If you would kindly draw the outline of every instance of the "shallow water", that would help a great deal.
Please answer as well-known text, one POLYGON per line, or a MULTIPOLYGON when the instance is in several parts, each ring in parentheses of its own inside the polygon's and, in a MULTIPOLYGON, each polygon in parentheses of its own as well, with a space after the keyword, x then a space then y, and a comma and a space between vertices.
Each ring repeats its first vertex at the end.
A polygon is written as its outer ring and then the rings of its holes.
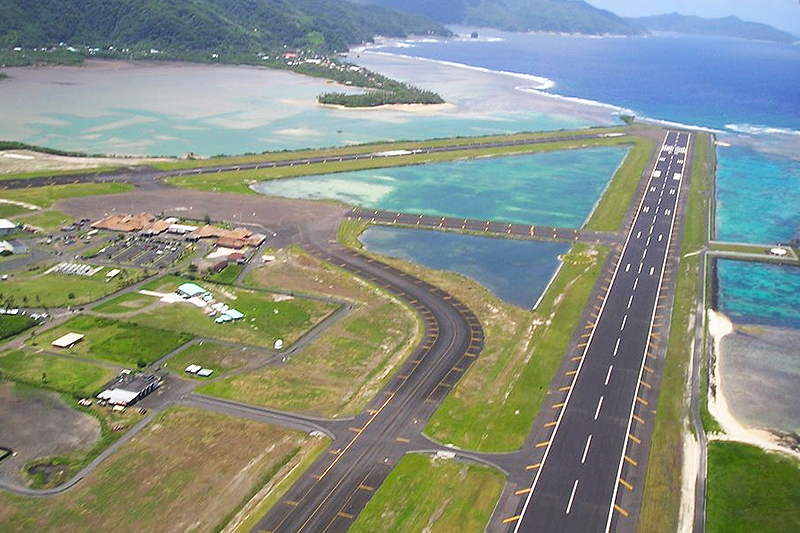
POLYGON ((722 342, 723 355, 720 362, 725 397, 734 416, 745 426, 800 433, 800 396, 797 392, 797 385, 800 381, 800 330, 764 326, 736 326, 734 333, 725 337, 722 342))
POLYGON ((567 252, 571 245, 563 243, 511 240, 414 229, 373 226, 365 231, 360 239, 367 249, 381 254, 410 261, 432 269, 452 271, 469 277, 486 287, 500 299, 523 308, 531 308, 539 298, 559 265, 558 256, 567 252))
POLYGON ((363 207, 433 215, 514 222, 572 228, 580 227, 591 211, 614 172, 624 158, 627 148, 596 148, 412 166, 266 181, 252 186, 257 192, 268 195, 308 199, 325 198, 363 207))

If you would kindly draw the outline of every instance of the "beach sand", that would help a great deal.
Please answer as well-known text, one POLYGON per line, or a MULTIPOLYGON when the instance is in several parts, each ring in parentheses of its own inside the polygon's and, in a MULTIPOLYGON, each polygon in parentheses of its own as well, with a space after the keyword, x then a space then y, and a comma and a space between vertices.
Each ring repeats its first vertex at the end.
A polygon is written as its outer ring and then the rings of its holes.
POLYGON ((759 429, 745 427, 730 411, 724 392, 723 382, 720 370, 720 362, 723 355, 721 348, 723 338, 734 331, 733 324, 724 314, 708 309, 708 324, 709 332, 714 340, 714 365, 709 377, 708 406, 709 411, 719 423, 724 433, 709 435, 709 439, 728 440, 741 442, 757 446, 766 450, 784 452, 800 458, 800 453, 783 446, 777 436, 771 432, 759 429))

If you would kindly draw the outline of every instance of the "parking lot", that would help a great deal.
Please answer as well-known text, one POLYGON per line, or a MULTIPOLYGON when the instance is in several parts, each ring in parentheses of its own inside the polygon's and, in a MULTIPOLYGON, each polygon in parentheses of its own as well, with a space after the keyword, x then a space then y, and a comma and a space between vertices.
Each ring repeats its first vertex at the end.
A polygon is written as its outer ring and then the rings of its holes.
POLYGON ((168 269, 179 261, 194 243, 185 242, 179 238, 171 238, 163 236, 153 237, 148 237, 136 235, 129 235, 121 239, 111 241, 96 254, 91 257, 93 260, 117 264, 121 266, 132 266, 142 268, 168 269))

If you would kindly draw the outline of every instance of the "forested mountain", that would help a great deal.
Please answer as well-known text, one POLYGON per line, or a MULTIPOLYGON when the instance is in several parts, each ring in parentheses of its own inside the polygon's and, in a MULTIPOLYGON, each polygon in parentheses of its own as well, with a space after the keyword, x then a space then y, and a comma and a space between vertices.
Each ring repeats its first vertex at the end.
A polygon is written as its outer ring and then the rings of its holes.
POLYGON ((379 5, 358 5, 342 0, 0 0, 0 48, 52 46, 62 42, 75 46, 93 46, 101 49, 143 47, 166 50, 173 54, 202 51, 248 53, 262 53, 285 47, 310 49, 326 52, 346 50, 348 44, 371 40, 374 35, 401 37, 411 34, 444 34, 448 32, 440 25, 417 15, 396 12, 379 5))
POLYGON ((669 14, 627 19, 632 23, 650 31, 658 31, 688 34, 723 36, 755 40, 761 40, 790 43, 800 40, 800 38, 765 24, 743 21, 734 16, 721 18, 707 19, 694 16, 686 16, 673 13, 669 14))
POLYGON ((610 12, 593 7, 582 0, 360 0, 358 1, 376 3, 396 9, 424 15, 442 23, 463 24, 486 27, 491 27, 512 31, 545 31, 596 35, 607 34, 630 35, 641 33, 638 27, 610 12))

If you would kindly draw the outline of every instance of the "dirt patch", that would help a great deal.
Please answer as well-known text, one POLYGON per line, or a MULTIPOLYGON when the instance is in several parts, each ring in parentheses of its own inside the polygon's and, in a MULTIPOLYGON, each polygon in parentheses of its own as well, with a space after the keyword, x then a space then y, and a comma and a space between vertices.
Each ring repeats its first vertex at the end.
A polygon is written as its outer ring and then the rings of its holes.
POLYGON ((0 446, 13 450, 13 455, 0 462, 0 477, 16 484, 22 484, 21 470, 28 462, 38 458, 69 454, 74 451, 91 447, 99 440, 101 433, 99 422, 93 417, 75 410, 68 406, 57 394, 7 382, 0 382, 0 446))

